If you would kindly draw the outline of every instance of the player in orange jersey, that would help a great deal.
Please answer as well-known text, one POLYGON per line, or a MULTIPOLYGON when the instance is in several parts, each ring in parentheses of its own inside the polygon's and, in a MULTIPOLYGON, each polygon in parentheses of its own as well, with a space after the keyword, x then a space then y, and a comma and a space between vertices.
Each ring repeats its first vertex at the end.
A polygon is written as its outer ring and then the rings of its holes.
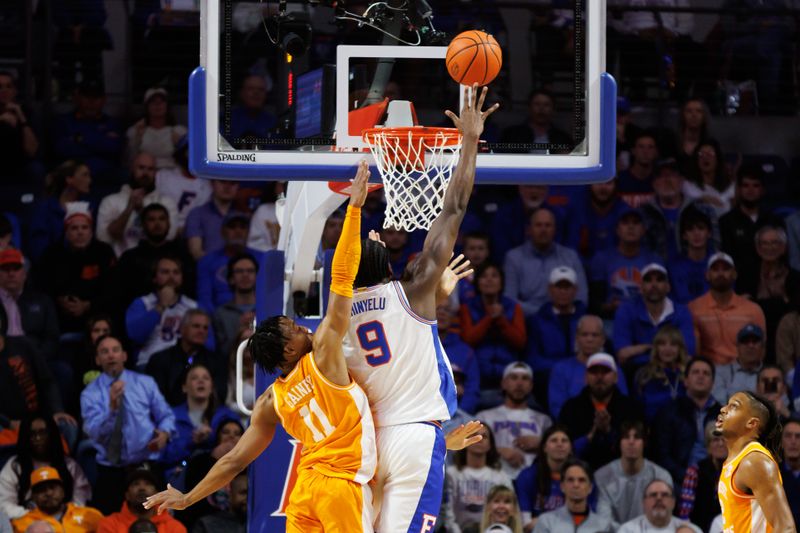
POLYGON ((780 447, 781 429, 777 414, 769 401, 749 391, 740 391, 731 396, 727 404, 721 410, 716 422, 716 433, 724 437, 728 450, 728 457, 723 466, 718 486, 718 494, 722 512, 724 533, 748 533, 797 532, 782 484, 779 466, 776 461, 780 447))

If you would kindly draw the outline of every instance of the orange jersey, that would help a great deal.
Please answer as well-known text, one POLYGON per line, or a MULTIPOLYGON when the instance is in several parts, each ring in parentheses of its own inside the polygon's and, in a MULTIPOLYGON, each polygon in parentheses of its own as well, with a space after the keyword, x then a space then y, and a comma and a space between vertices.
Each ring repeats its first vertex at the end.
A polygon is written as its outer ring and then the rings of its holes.
POLYGON ((327 380, 316 366, 312 352, 300 359, 294 369, 284 378, 278 378, 272 386, 275 409, 286 431, 302 444, 302 453, 297 470, 312 469, 326 476, 350 480, 360 483, 367 483, 373 476, 376 466, 377 452, 374 426, 366 394, 353 380, 348 386, 338 386, 327 380))
MULTIPOLYGON (((754 495, 750 495, 740 492, 733 484, 734 476, 742 460, 750 453, 762 453, 775 462, 771 454, 764 446, 757 442, 750 442, 737 456, 727 460, 723 466, 718 486, 718 493, 723 519, 723 533, 771 533, 773 528, 766 520, 762 510, 754 495)), ((773 482, 781 484, 782 480, 779 473, 778 478, 773 482)))

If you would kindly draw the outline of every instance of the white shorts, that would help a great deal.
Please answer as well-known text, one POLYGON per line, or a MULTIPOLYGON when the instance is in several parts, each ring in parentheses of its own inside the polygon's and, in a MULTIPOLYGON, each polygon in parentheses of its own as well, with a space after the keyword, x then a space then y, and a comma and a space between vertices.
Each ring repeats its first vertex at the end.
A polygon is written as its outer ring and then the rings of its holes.
POLYGON ((444 486, 446 445, 443 431, 437 423, 423 422, 376 428, 378 462, 373 491, 376 520, 375 527, 377 533, 421 533, 432 532, 439 514, 444 486))

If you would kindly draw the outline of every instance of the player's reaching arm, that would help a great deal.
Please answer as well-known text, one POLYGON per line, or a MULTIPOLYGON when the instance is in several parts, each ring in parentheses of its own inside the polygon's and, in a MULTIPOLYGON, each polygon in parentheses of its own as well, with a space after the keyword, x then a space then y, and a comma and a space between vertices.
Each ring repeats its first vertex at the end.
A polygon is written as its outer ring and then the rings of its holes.
POLYGON ((410 281, 403 284, 414 311, 429 319, 435 315, 435 305, 432 298, 423 297, 434 294, 439 279, 449 260, 457 237, 458 229, 464 217, 474 183, 477 149, 486 118, 500 106, 495 104, 485 111, 482 110, 488 89, 484 87, 480 93, 476 83, 469 92, 464 106, 459 117, 450 110, 445 112, 462 134, 462 146, 460 158, 452 176, 444 198, 443 209, 432 225, 424 243, 423 250, 410 266, 413 270, 410 281))
POLYGON ((267 448, 274 436, 275 428, 280 422, 274 407, 271 387, 257 399, 252 413, 250 425, 234 447, 217 461, 205 477, 188 493, 184 494, 168 484, 167 489, 147 498, 144 506, 147 510, 156 507, 159 514, 167 509, 183 510, 229 484, 237 474, 245 468, 267 448))
POLYGON ((341 234, 335 250, 331 270, 331 282, 330 293, 326 315, 317 329, 313 341, 315 361, 323 375, 329 380, 338 385, 345 386, 349 384, 350 380, 342 348, 342 340, 349 328, 354 282, 359 266, 361 251, 361 208, 365 202, 370 171, 366 161, 362 160, 359 164, 358 171, 351 187, 351 195, 341 234))
POLYGON ((772 526, 774 533, 785 533, 797 531, 789 505, 783 488, 779 480, 779 473, 777 465, 763 453, 749 453, 741 462, 734 476, 733 482, 739 490, 749 489, 755 497, 762 510, 767 521, 772 526))

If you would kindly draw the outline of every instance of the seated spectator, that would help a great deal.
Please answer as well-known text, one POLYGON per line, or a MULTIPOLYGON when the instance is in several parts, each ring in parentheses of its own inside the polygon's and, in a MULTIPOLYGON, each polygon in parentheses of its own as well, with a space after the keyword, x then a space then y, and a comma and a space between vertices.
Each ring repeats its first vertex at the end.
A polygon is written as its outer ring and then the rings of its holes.
POLYGON ((665 531, 677 531, 680 527, 688 525, 694 533, 703 533, 698 527, 677 518, 672 515, 675 505, 675 499, 672 482, 659 479, 655 479, 646 486, 641 499, 643 510, 642 514, 626 522, 618 529, 618 533, 637 533, 641 532, 654 533, 665 531))
POLYGON ((90 317, 87 322, 84 334, 84 342, 83 353, 75 362, 76 373, 79 377, 82 384, 87 385, 99 376, 101 372, 96 362, 96 343, 100 337, 114 334, 113 322, 110 316, 105 314, 95 314, 90 317))
POLYGON ((493 487, 499 485, 512 487, 511 478, 501 470, 501 459, 496 448, 494 436, 489 426, 483 426, 478 433, 483 437, 481 441, 456 452, 452 466, 448 465, 446 471, 446 499, 443 513, 448 533, 460 533, 464 530, 468 531, 473 530, 480 524, 488 494, 493 487))
POLYGON ((461 336, 464 341, 474 348, 480 371, 482 388, 496 388, 500 381, 508 364, 518 359, 526 343, 525 324, 521 306, 511 298, 503 295, 504 277, 499 267, 491 263, 485 263, 475 272, 475 286, 476 296, 461 304, 459 324, 461 328, 461 336))
POLYGON ((616 363, 611 355, 603 353, 596 353, 587 360, 585 376, 586 385, 578 395, 571 398, 564 404, 559 416, 559 422, 569 427, 575 454, 593 464, 599 466, 606 464, 615 458, 617 446, 621 437, 620 431, 623 421, 640 420, 641 416, 638 407, 627 399, 615 384, 618 380, 616 363))
POLYGON ((265 109, 268 95, 268 88, 264 76, 253 74, 249 74, 244 77, 239 94, 239 103, 231 109, 230 128, 230 133, 227 137, 228 141, 236 145, 237 140, 252 137, 263 139, 270 138, 277 121, 275 117, 265 109))
POLYGON ((104 311, 110 303, 107 294, 111 283, 111 273, 116 261, 115 253, 109 245, 94 238, 92 215, 87 202, 71 202, 66 205, 66 213, 64 221, 65 237, 63 242, 54 243, 45 250, 37 266, 37 274, 38 286, 42 287, 56 303, 58 310, 61 334, 81 334, 89 314, 104 311))
POLYGON ((110 194, 102 199, 99 206, 97 220, 97 238, 102 241, 111 245, 118 258, 126 251, 135 247, 143 237, 142 218, 143 209, 150 204, 159 204, 167 210, 170 222, 167 239, 174 239, 178 225, 177 216, 177 208, 172 199, 155 190, 155 181, 156 165, 154 156, 147 152, 137 152, 131 162, 129 183, 122 186, 119 192, 110 194))
POLYGON ((258 263, 255 257, 248 253, 240 253, 229 259, 226 270, 228 283, 233 298, 215 309, 213 315, 213 328, 220 353, 230 353, 235 340, 242 329, 250 327, 255 317, 255 310, 256 298, 255 293, 258 268, 258 263))
MULTIPOLYGON (((253 211, 249 229, 247 246, 251 248, 262 252, 274 249, 277 245, 280 233, 280 223, 283 221, 278 221, 276 214, 275 204, 278 194, 283 192, 283 182, 272 182, 272 185, 268 184, 262 195, 261 204, 253 211)), ((362 207, 362 219, 365 212, 362 207)))
MULTIPOLYGON (((196 453, 188 460, 185 471, 185 485, 187 490, 194 488, 206 475, 218 460, 232 449, 244 433, 244 429, 241 423, 236 420, 226 419, 217 426, 214 438, 214 448, 209 451, 196 453)), ((191 529, 198 520, 213 513, 229 510, 229 495, 226 489, 221 489, 212 495, 183 510, 176 513, 176 518, 191 529)))
POLYGON ((796 409, 787 392, 787 388, 785 376, 781 369, 774 365, 764 365, 759 372, 757 378, 756 392, 772 404, 782 423, 794 416, 796 409))
POLYGON ((781 225, 778 218, 773 215, 764 204, 765 184, 764 172, 760 166, 746 164, 739 168, 736 178, 736 204, 730 211, 719 219, 721 243, 721 251, 730 255, 736 265, 741 280, 754 282, 759 279, 757 273, 757 266, 760 260, 757 253, 755 237, 758 229, 765 225, 781 225))
POLYGON ((27 174, 26 168, 29 164, 29 161, 35 157, 39 147, 39 141, 35 132, 26 115, 26 111, 17 101, 17 85, 15 76, 9 71, 0 69, 0 158, 4 163, 4 181, 22 182, 27 174))
POLYGON ((8 337, 25 337, 39 355, 52 364, 57 355, 59 332, 58 320, 55 306, 48 296, 36 290, 31 284, 27 283, 28 273, 22 253, 18 249, 8 248, 0 252, 0 301, 5 312, 7 332, 8 337))
POLYGON ((156 190, 159 194, 170 198, 177 207, 178 213, 176 230, 177 234, 182 233, 189 213, 194 207, 205 204, 211 196, 211 186, 207 180, 198 178, 191 174, 188 165, 188 136, 184 136, 178 141, 173 156, 177 166, 173 168, 166 168, 159 170, 156 174, 156 190))
POLYGON ((502 459, 503 470, 513 480, 521 470, 532 463, 535 458, 535 452, 539 447, 543 433, 552 423, 549 416, 528 407, 533 387, 533 374, 529 366, 522 362, 511 362, 504 370, 501 384, 504 397, 503 405, 479 412, 476 416, 493 430, 497 445, 497 449, 502 459))
POLYGON ((530 215, 528 230, 529 241, 507 252, 503 270, 506 276, 505 295, 519 302, 526 318, 532 317, 547 300, 547 289, 550 273, 555 267, 568 266, 576 272, 578 289, 577 299, 585 304, 588 302, 588 287, 582 264, 576 252, 555 242, 556 220, 553 211, 541 206, 530 215))
POLYGON ((688 306, 693 318, 697 346, 696 354, 706 356, 718 365, 732 363, 737 356, 736 341, 739 332, 747 323, 752 323, 764 330, 765 326, 764 314, 758 305, 734 293, 733 288, 737 278, 737 271, 732 258, 724 253, 716 253, 709 259, 707 267, 707 277, 710 288, 706 294, 690 302, 688 306))
POLYGON ((800 523, 800 419, 794 418, 786 422, 783 427, 782 439, 783 459, 781 466, 781 474, 783 482, 783 486, 791 509, 795 524, 800 523))
POLYGON ((33 206, 33 210, 28 231, 27 249, 31 258, 35 263, 49 245, 60 242, 64 235, 64 227, 63 223, 66 213, 66 205, 71 202, 84 200, 89 196, 92 179, 91 171, 88 166, 82 162, 69 160, 61 164, 47 176, 45 186, 45 197, 33 206))
POLYGON ((756 324, 750 323, 741 328, 737 335, 737 357, 733 362, 723 365, 717 365, 715 383, 713 393, 716 400, 723 405, 727 403, 730 396, 739 391, 756 392, 759 373, 763 366, 765 355, 765 341, 763 329, 756 324))
POLYGON ((674 480, 683 480, 687 465, 697 465, 706 455, 706 445, 703 428, 717 419, 721 406, 711 394, 714 384, 715 368, 712 362, 705 357, 699 356, 689 361, 684 372, 685 395, 680 395, 662 408, 656 416, 658 423, 654 425, 654 455, 657 462, 669 471, 674 480))
POLYGON ((620 458, 609 463, 598 469, 595 473, 599 496, 597 510, 598 514, 611 521, 616 529, 622 524, 640 515, 643 511, 641 495, 647 493, 646 488, 655 480, 660 480, 672 487, 673 481, 669 473, 658 465, 644 458, 644 453, 646 442, 646 428, 641 421, 623 421, 620 427, 620 435, 619 446, 620 458))
POLYGON ((689 357, 683 335, 679 329, 668 324, 661 327, 656 333, 653 339, 649 361, 641 368, 636 373, 633 380, 633 397, 637 399, 644 408, 645 420, 649 423, 656 421, 656 415, 661 408, 684 392, 682 379, 689 357))
MULTIPOLYGON (((211 198, 205 203, 193 208, 187 215, 184 233, 190 253, 194 259, 198 260, 209 252, 213 252, 223 247, 226 243, 223 238, 223 225, 232 209, 234 199, 238 190, 238 182, 223 180, 211 180, 211 198)), ((249 229, 249 216, 246 222, 249 229)), ((246 238, 242 245, 246 243, 246 238)))
POLYGON ((626 203, 617 196, 617 182, 616 178, 604 183, 596 183, 589 186, 588 193, 579 208, 575 209, 567 226, 567 233, 566 244, 577 251, 581 257, 587 262, 599 252, 612 248, 616 245, 616 225, 621 215, 628 207, 626 203))
POLYGON ((641 211, 631 208, 624 211, 616 224, 617 246, 599 252, 592 258, 589 269, 589 281, 590 307, 594 308, 596 313, 605 318, 612 318, 620 305, 624 302, 631 300, 640 294, 640 287, 644 266, 659 262, 659 258, 643 246, 643 240, 645 229, 641 211))
POLYGON ((561 468, 572 455, 572 445, 566 427, 557 424, 550 427, 543 433, 539 450, 537 457, 533 464, 521 471, 516 480, 514 486, 520 505, 523 526, 526 531, 531 531, 542 513, 554 510, 564 505, 565 501, 560 482, 560 476, 561 468))
POLYGON ((537 146, 529 148, 523 147, 511 149, 512 152, 554 153, 569 153, 572 149, 574 142, 570 135, 557 127, 553 123, 553 116, 556 108, 554 96, 548 91, 543 89, 534 89, 529 95, 526 121, 518 125, 512 126, 503 131, 501 138, 501 143, 507 143, 527 145, 532 144, 545 144, 560 145, 547 150, 537 146))
MULTIPOLYGON (((481 266, 489 260, 490 252, 490 245, 489 236, 484 233, 478 232, 471 232, 464 235, 462 242, 464 257, 470 262, 471 268, 475 269, 481 266)), ((463 302, 475 296, 474 277, 474 273, 460 280, 459 279, 457 297, 458 295, 458 302, 463 302)))
POLYGON ((157 509, 145 509, 143 505, 147 498, 157 493, 162 486, 157 475, 147 468, 137 468, 130 471, 125 480, 124 487, 124 500, 120 511, 112 513, 102 519, 98 525, 97 533, 127 533, 136 522, 146 519, 154 525, 156 533, 186 533, 186 527, 168 513, 157 513, 157 509))
MULTIPOLYGON (((409 244, 409 233, 392 227, 380 229, 380 240, 384 243, 389 255, 389 261, 392 273, 392 279, 400 279, 408 262, 410 261, 412 254, 409 244)), ((317 256, 317 262, 321 264, 324 257, 322 253, 326 250, 334 248, 341 230, 341 222, 339 214, 334 213, 326 222, 319 248, 317 256)))
POLYGON ((15 533, 25 533, 28 527, 36 521, 45 521, 58 531, 70 531, 70 533, 94 533, 97 529, 97 525, 103 516, 100 511, 91 507, 81 507, 67 499, 64 484, 57 469, 49 466, 45 466, 36 469, 30 475, 31 497, 34 507, 21 517, 14 519, 12 523, 15 533))
POLYGON ((632 160, 629 168, 619 173, 617 181, 617 192, 628 205, 635 208, 648 202, 654 197, 653 187, 655 163, 659 155, 657 144, 654 134, 645 131, 639 134, 633 143, 631 151, 632 160))
MULTIPOLYGON (((586 367, 587 362, 592 355, 602 351, 606 340, 601 319, 594 315, 584 315, 578 322, 576 328, 576 356, 565 359, 555 364, 550 375, 548 393, 549 412, 558 417, 565 402, 570 398, 579 394, 585 385, 586 367)), ((624 376, 620 375, 616 384, 625 395, 628 390, 624 376)))
POLYGON ((197 263, 197 295, 199 305, 211 313, 218 307, 229 301, 233 296, 228 269, 230 260, 243 254, 249 254, 258 262, 263 254, 255 250, 246 247, 249 218, 245 213, 231 211, 225 218, 221 231, 223 246, 203 256, 197 263))
POLYGON ((57 426, 52 417, 39 414, 24 418, 20 424, 16 450, 18 454, 10 456, 0 472, 0 511, 11 519, 21 518, 33 505, 30 481, 33 471, 42 467, 52 467, 58 472, 62 481, 66 501, 72 502, 79 506, 84 505, 91 499, 91 487, 81 468, 75 460, 65 455, 62 439, 57 426))
POLYGON ((183 285, 182 262, 177 257, 163 257, 157 261, 153 281, 154 291, 135 300, 126 310, 126 327, 129 338, 139 347, 136 363, 137 367, 144 368, 153 354, 174 345, 177 341, 181 321, 186 311, 197 308, 197 303, 180 292, 183 285))
POLYGON ((735 189, 734 184, 728 173, 721 147, 717 141, 712 139, 706 139, 698 144, 693 154, 693 162, 688 181, 684 182, 683 191, 688 199, 698 199, 714 207, 717 216, 721 216, 728 212, 734 199, 735 189))
POLYGON ((153 274, 157 261, 163 257, 176 257, 181 260, 185 288, 190 295, 194 293, 195 285, 195 270, 192 258, 186 249, 182 239, 170 239, 168 235, 172 232, 169 211, 162 204, 154 203, 144 207, 140 215, 142 222, 142 238, 136 246, 122 254, 117 266, 117 279, 115 283, 117 290, 116 303, 126 309, 136 297, 146 294, 152 290, 153 274))
POLYGON ((711 241, 712 232, 711 221, 706 214, 690 205, 681 215, 679 225, 682 245, 679 255, 674 256, 667 261, 666 266, 668 271, 671 290, 670 295, 671 299, 680 304, 685 304, 699 297, 707 291, 709 287, 706 277, 706 263, 714 251, 711 241))
POLYGON ((123 146, 123 140, 118 122, 103 112, 106 101, 105 90, 101 82, 89 79, 80 84, 74 95, 74 110, 56 118, 51 131, 55 155, 58 160, 83 160, 99 183, 112 183, 118 179, 119 161, 123 146))
POLYGON ((674 303, 667 295, 671 291, 667 271, 660 263, 650 263, 641 269, 641 293, 622 303, 617 310, 614 319, 614 334, 613 343, 619 361, 631 376, 648 361, 647 355, 652 349, 652 344, 658 330, 668 325, 678 330, 686 351, 692 355, 695 351, 695 343, 692 316, 685 305, 674 303))
POLYGON ((147 460, 158 460, 161 451, 175 432, 175 417, 152 378, 126 369, 127 355, 118 339, 108 336, 98 340, 96 361, 103 373, 81 392, 81 412, 83 420, 83 428, 97 451, 97 478, 94 488, 93 504, 108 514, 118 509, 123 499, 125 467, 138 464, 147 460))
POLYGON ((169 441, 161 456, 161 460, 168 469, 188 459, 197 451, 207 451, 214 445, 213 438, 220 423, 225 420, 238 420, 237 415, 220 403, 214 391, 213 379, 207 366, 195 362, 188 366, 183 377, 183 391, 187 400, 173 409, 175 417, 176 436, 169 441))
POLYGON ((684 178, 675 159, 670 158, 657 162, 653 184, 655 195, 651 201, 641 206, 646 230, 644 242, 647 248, 661 256, 663 262, 676 256, 682 251, 681 235, 680 231, 683 226, 684 217, 688 216, 691 208, 702 213, 708 217, 711 227, 712 242, 718 241, 717 216, 712 206, 704 203, 698 199, 692 200, 683 193, 684 178))
POLYGON ((674 153, 680 172, 684 175, 688 175, 692 164, 692 157, 699 143, 709 138, 709 131, 711 120, 711 113, 705 101, 700 98, 689 98, 682 105, 679 118, 679 124, 675 141, 675 146, 668 150, 669 155, 674 153))
POLYGON ((681 488, 678 517, 684 520, 689 520, 703 530, 707 531, 714 517, 721 513, 718 495, 718 484, 723 464, 728 454, 725 442, 721 435, 715 435, 715 422, 711 421, 705 425, 704 438, 707 456, 694 465, 689 466, 683 479, 681 488))
POLYGON ((209 369, 215 382, 215 389, 218 398, 226 398, 227 362, 205 347, 210 332, 210 319, 206 312, 200 309, 190 309, 181 317, 178 341, 171 347, 155 353, 148 361, 145 372, 154 379, 166 401, 172 406, 177 406, 186 400, 183 380, 187 368, 194 364, 202 365, 209 369))
POLYGON ((514 533, 522 533, 521 524, 521 519, 518 502, 511 486, 497 485, 490 489, 487 495, 482 518, 480 524, 480 531, 491 531, 491 527, 497 524, 501 524, 514 533))
POLYGON ((442 346, 447 354, 454 374, 461 373, 462 387, 463 391, 458 400, 458 408, 468 413, 475 413, 480 397, 480 375, 478 361, 471 347, 464 342, 457 333, 453 333, 450 329, 456 317, 448 302, 446 302, 437 306, 437 329, 442 346))
POLYGON ((191 533, 215 533, 219 531, 234 533, 247 533, 247 523, 248 479, 247 471, 242 471, 230 482, 229 506, 228 510, 222 511, 200 518, 191 533))
MULTIPOLYGON (((779 322, 775 337, 775 348, 776 362, 787 376, 787 383, 792 383, 796 373, 795 368, 800 361, 800 283, 790 283, 787 287, 790 309, 779 322)), ((800 388, 795 394, 793 390, 792 397, 800 396, 800 388)))
POLYGON ((549 378, 553 367, 558 362, 571 357, 575 347, 577 323, 586 312, 586 306, 576 299, 577 291, 577 275, 571 267, 555 267, 550 273, 548 289, 549 299, 526 324, 528 340, 526 354, 526 359, 534 371, 537 398, 544 407, 548 405, 547 398, 549 378))
POLYGON ((541 514, 532 533, 562 533, 566 531, 573 531, 577 533, 609 533, 613 531, 611 523, 591 509, 589 499, 594 484, 591 467, 584 462, 576 459, 569 459, 563 465, 560 472, 561 476, 560 487, 564 495, 565 504, 557 509, 541 514))
POLYGON ((172 157, 177 143, 187 132, 187 127, 177 124, 170 108, 167 91, 160 87, 151 87, 144 94, 144 116, 126 130, 128 154, 136 154, 143 151, 153 155, 155 162, 156 169, 173 168, 177 165, 172 157))

